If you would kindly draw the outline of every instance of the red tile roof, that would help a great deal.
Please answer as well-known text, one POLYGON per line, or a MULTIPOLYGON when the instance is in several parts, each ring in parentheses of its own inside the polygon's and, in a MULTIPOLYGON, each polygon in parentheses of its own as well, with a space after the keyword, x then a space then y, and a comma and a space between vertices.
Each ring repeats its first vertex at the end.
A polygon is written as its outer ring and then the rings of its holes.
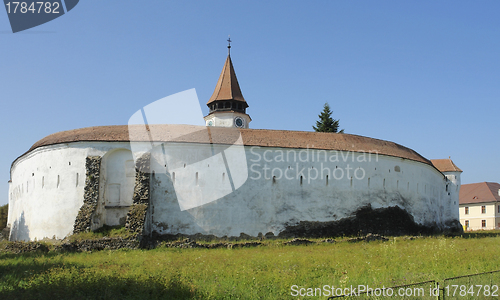
POLYGON ((491 202, 496 202, 500 201, 500 194, 499 196, 500 185, 499 183, 489 182, 480 182, 482 183, 465 184, 461 185, 460 189, 459 198, 459 204, 467 204, 491 202))
POLYGON ((431 161, 434 166, 440 171, 443 172, 464 172, 456 166, 450 158, 448 159, 432 159, 431 161))
POLYGON ((168 141, 173 142, 204 143, 225 144, 232 145, 241 133, 243 144, 249 146, 274 147, 290 148, 335 150, 367 153, 374 153, 403 158, 427 164, 432 166, 431 162, 413 150, 398 144, 391 142, 362 136, 347 134, 276 130, 241 129, 184 125, 149 125, 150 131, 146 131, 144 126, 135 125, 130 128, 126 125, 104 126, 84 128, 54 133, 38 141, 29 149, 27 153, 39 147, 56 144, 86 141, 119 142, 129 142, 131 133, 132 141, 149 141, 149 134, 153 141, 164 142, 168 141))

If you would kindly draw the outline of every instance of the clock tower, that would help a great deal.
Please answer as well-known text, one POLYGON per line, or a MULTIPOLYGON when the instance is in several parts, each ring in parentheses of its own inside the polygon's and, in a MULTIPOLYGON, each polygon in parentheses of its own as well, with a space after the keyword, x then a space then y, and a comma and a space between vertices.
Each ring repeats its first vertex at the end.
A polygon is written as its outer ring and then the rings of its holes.
POLYGON ((228 55, 218 81, 213 94, 207 103, 209 110, 209 114, 204 117, 207 126, 233 127, 240 128, 249 128, 249 124, 251 120, 250 116, 245 112, 248 105, 245 100, 240 89, 230 56, 230 39, 228 39, 228 55))

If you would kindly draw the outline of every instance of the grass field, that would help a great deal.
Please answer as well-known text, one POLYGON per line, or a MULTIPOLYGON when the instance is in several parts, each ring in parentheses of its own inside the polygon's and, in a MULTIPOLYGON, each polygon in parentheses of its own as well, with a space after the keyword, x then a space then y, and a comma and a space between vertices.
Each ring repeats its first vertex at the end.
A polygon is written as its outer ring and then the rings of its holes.
POLYGON ((345 286, 362 284, 375 287, 390 286, 429 280, 440 280, 450 277, 500 269, 497 256, 500 243, 498 232, 484 232, 479 234, 467 234, 462 237, 445 237, 441 236, 410 239, 403 237, 392 238, 388 241, 349 243, 340 239, 335 243, 322 243, 305 246, 284 246, 280 240, 267 240, 264 246, 253 248, 223 249, 183 249, 159 247, 153 250, 122 250, 85 253, 62 253, 58 252, 18 254, 0 253, 0 299, 291 299, 292 285, 315 288, 326 285, 345 286))

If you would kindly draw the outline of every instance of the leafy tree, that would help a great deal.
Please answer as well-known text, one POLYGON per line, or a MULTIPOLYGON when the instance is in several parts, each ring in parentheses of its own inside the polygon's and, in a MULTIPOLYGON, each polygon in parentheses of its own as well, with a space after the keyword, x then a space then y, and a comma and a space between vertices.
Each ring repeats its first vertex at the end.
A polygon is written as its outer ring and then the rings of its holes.
POLYGON ((0 206, 0 231, 7 226, 8 207, 8 204, 7 204, 3 206, 0 206))
POLYGON ((332 113, 332 112, 328 103, 326 103, 325 102, 323 111, 318 115, 319 119, 320 120, 316 121, 316 126, 312 126, 315 131, 318 132, 344 133, 344 129, 340 130, 341 131, 338 130, 339 126, 339 120, 336 120, 331 117, 332 113))

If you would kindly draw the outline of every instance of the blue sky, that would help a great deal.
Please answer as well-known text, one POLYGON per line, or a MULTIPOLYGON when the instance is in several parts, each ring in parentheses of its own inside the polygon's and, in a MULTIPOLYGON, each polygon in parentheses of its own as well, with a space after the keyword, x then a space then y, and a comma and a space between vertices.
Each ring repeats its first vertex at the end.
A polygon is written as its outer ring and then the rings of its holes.
POLYGON ((11 163, 39 139, 59 131, 92 126, 126 124, 130 116, 141 107, 166 96, 192 88, 196 89, 204 113, 209 112, 205 104, 213 91, 227 54, 226 41, 229 33, 233 41, 231 56, 244 97, 250 106, 247 111, 253 119, 251 128, 312 131, 312 126, 326 101, 346 132, 395 142, 413 149, 429 159, 450 157, 463 170, 462 183, 489 181, 500 182, 499 132, 500 114, 500 1, 241 1, 134 1, 128 0, 88 1, 82 0, 71 12, 55 20, 20 33, 12 34, 6 12, 0 12, 0 89, 2 106, 0 135, 3 145, 0 160, 0 205, 8 203, 8 182, 11 163))

